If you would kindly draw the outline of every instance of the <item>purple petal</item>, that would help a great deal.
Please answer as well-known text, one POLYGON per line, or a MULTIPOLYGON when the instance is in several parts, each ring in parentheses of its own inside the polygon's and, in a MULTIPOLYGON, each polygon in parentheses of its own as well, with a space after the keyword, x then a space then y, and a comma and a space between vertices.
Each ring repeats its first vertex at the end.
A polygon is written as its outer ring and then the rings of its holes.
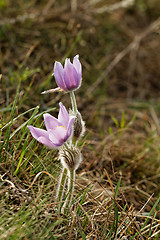
POLYGON ((54 130, 49 132, 49 139, 55 144, 56 144, 60 146, 67 140, 67 136, 66 135, 67 131, 65 127, 61 126, 59 126, 54 130))
POLYGON ((57 84, 61 89, 66 90, 67 90, 67 89, 64 79, 64 70, 62 64, 56 61, 54 65, 54 73, 55 79, 57 83, 57 84))
POLYGON ((59 141, 55 136, 53 133, 53 131, 56 131, 54 130, 48 130, 49 136, 49 138, 52 143, 56 145, 59 145, 59 141))
POLYGON ((74 120, 76 117, 75 116, 71 116, 69 120, 69 122, 67 127, 67 131, 66 135, 67 133, 67 138, 69 138, 72 132, 72 127, 74 120))
POLYGON ((60 104, 59 102, 60 110, 58 116, 58 121, 62 123, 63 126, 67 128, 67 127, 69 120, 69 116, 67 111, 64 105, 60 102, 60 104))
POLYGON ((28 126, 29 129, 33 137, 34 137, 37 141, 39 137, 43 137, 48 138, 49 135, 48 134, 46 130, 40 129, 32 126, 28 126))
POLYGON ((43 115, 45 123, 46 128, 47 130, 52 129, 54 129, 58 126, 63 125, 57 120, 58 119, 54 117, 47 113, 43 115))
POLYGON ((65 63, 64 72, 64 78, 66 86, 69 91, 73 90, 79 87, 80 82, 78 74, 75 68, 71 63, 69 59, 66 59, 65 63))
POLYGON ((73 64, 78 74, 80 79, 82 78, 82 68, 81 64, 79 60, 79 55, 76 55, 73 60, 73 64))
POLYGON ((40 137, 39 139, 38 137, 38 141, 43 144, 50 148, 54 149, 55 148, 59 147, 60 146, 53 143, 48 139, 44 137, 40 137))
POLYGON ((32 126, 28 126, 29 129, 33 137, 39 142, 51 148, 57 148, 57 146, 52 143, 49 139, 49 135, 48 132, 42 129, 36 128, 32 126))

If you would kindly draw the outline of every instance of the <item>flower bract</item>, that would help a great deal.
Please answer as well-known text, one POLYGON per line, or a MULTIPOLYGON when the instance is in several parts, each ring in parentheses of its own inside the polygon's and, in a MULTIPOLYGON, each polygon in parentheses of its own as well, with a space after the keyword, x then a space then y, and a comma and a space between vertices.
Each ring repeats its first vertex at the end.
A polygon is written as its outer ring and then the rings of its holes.
POLYGON ((69 115, 65 107, 61 102, 60 105, 60 110, 58 115, 58 119, 54 117, 47 113, 43 115, 45 123, 46 129, 48 130, 45 130, 31 126, 28 126, 29 129, 32 135, 36 140, 50 148, 57 148, 63 145, 68 139, 71 136, 72 132, 72 127, 75 116, 69 116, 69 115))
POLYGON ((61 149, 59 152, 59 158, 64 168, 66 168, 70 170, 74 170, 78 169, 79 166, 82 160, 82 155, 79 149, 75 147, 71 146, 73 147, 66 149, 61 149))
POLYGON ((54 65, 54 74, 57 84, 62 90, 67 91, 73 91, 79 88, 81 84, 82 76, 82 68, 81 64, 79 60, 79 56, 77 55, 76 55, 73 60, 73 65, 70 61, 70 59, 67 59, 65 60, 64 69, 61 63, 56 61, 54 65))

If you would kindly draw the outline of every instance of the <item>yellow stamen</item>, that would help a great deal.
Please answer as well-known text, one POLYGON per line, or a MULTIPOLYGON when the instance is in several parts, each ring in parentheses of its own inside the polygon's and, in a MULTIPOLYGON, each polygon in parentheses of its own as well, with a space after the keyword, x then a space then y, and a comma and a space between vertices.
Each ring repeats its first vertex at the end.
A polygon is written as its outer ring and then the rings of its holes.
POLYGON ((66 126, 65 128, 63 125, 58 127, 63 127, 66 131, 66 126))
POLYGON ((65 129, 66 130, 67 130, 66 127, 62 126, 64 125, 58 126, 57 124, 56 128, 52 129, 54 130, 58 127, 61 127, 65 129))

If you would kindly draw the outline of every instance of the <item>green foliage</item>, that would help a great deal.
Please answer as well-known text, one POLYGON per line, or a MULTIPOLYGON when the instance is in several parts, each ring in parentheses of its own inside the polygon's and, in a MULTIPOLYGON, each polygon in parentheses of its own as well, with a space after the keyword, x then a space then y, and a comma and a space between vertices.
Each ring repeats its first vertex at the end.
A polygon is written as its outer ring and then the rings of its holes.
MULTIPOLYGON (((18 64, 19 67, 18 70, 14 71, 13 70, 10 77, 10 81, 13 83, 17 83, 17 80, 21 81, 23 84, 23 82, 28 81, 28 79, 32 76, 33 76, 34 73, 36 73, 40 72, 40 68, 32 69, 27 68, 29 67, 23 68, 23 65, 18 64)), ((30 88, 30 84, 28 88, 29 90, 30 88)))
MULTIPOLYGON (((129 127, 133 124, 136 119, 136 112, 133 116, 129 122, 127 124, 127 115, 126 117, 125 112, 122 112, 122 115, 120 121, 118 121, 118 119, 113 116, 111 116, 112 119, 118 130, 117 132, 117 136, 115 137, 120 137, 122 134, 123 133, 128 130, 129 127)), ((111 126, 109 126, 108 130, 110 135, 114 136, 114 132, 111 126)))
POLYGON ((0 0, 0 10, 3 10, 6 6, 7 8, 8 3, 8 0, 0 0))

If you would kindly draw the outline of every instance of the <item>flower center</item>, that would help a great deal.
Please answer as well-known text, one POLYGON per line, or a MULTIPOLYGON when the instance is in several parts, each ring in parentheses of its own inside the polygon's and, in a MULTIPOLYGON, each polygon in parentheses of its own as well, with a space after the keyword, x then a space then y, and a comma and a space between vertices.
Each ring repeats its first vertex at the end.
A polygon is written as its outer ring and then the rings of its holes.
POLYGON ((66 130, 67 130, 66 127, 62 126, 64 125, 58 126, 58 125, 54 128, 52 129, 55 130, 60 127, 65 129, 66 130))
POLYGON ((64 125, 58 126, 58 124, 56 128, 59 127, 61 127, 65 129, 66 130, 67 130, 66 127, 62 126, 64 125))

